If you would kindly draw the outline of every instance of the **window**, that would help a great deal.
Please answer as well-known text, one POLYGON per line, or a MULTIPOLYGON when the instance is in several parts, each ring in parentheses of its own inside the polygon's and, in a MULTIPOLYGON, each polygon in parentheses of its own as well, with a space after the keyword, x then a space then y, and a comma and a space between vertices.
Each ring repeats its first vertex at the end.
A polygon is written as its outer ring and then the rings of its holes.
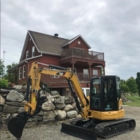
POLYGON ((98 75, 98 70, 93 70, 93 75, 98 75))
POLYGON ((22 75, 24 79, 25 77, 25 64, 23 67, 23 72, 22 75))
POLYGON ((89 73, 88 69, 83 69, 83 74, 84 78, 89 78, 89 73))
POLYGON ((19 70, 19 79, 23 78, 22 77, 22 67, 20 67, 19 70))
POLYGON ((26 60, 29 56, 29 51, 27 49, 26 54, 26 60))
POLYGON ((100 92, 101 88, 101 80, 96 78, 95 80, 94 78, 92 83, 93 83, 91 86, 91 92, 90 103, 91 107, 90 105, 91 109, 93 109, 100 110, 101 108, 101 90, 100 92))
POLYGON ((32 50, 32 57, 34 57, 35 53, 35 47, 33 45, 32 50))

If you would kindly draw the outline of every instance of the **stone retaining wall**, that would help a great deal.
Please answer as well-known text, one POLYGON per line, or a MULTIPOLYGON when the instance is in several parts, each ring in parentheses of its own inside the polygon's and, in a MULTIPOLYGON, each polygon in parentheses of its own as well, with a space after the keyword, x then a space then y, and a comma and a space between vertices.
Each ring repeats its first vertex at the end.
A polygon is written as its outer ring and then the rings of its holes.
MULTIPOLYGON (((27 123, 26 127, 29 127, 41 121, 41 122, 46 123, 50 121, 57 121, 74 118, 77 117, 81 117, 78 113, 76 107, 73 97, 66 95, 68 96, 60 96, 60 95, 57 91, 53 91, 50 93, 44 92, 46 91, 41 91, 41 96, 46 96, 46 100, 45 101, 42 105, 42 109, 34 118, 30 118, 27 123)), ((7 119, 12 116, 14 116, 24 111, 23 105, 22 101, 23 102, 25 94, 24 94, 25 92, 21 90, 22 91, 18 90, 19 91, 12 89, 14 90, 1 89, 0 92, 0 122, 1 124, 5 124, 7 119)))

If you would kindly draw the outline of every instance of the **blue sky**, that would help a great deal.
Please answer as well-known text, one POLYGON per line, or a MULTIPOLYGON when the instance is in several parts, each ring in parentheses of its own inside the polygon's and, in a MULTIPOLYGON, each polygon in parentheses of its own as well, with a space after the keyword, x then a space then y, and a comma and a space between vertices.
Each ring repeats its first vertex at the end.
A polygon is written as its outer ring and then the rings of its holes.
POLYGON ((18 63, 20 58, 21 53, 24 42, 26 36, 27 30, 31 30, 48 34, 53 35, 54 33, 58 33, 60 37, 66 38, 70 39, 80 34, 86 41, 90 45, 92 50, 95 51, 104 52, 105 54, 106 67, 105 70, 107 75, 117 75, 121 77, 121 79, 127 79, 132 76, 136 78, 136 73, 140 71, 140 61, 139 63, 140 55, 140 14, 140 1, 126 0, 91 0, 89 3, 85 0, 73 0, 69 1, 63 0, 41 0, 37 1, 31 0, 1 0, 1 58, 4 59, 5 65, 10 64, 14 62, 18 63))

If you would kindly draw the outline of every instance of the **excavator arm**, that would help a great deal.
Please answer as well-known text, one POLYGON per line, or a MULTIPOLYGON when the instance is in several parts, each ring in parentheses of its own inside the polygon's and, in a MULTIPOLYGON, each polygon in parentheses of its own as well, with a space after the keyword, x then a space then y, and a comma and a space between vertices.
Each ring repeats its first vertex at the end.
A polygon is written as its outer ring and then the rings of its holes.
POLYGON ((18 139, 20 139, 21 138, 23 129, 28 119, 34 117, 34 115, 40 112, 42 104, 45 100, 45 98, 44 97, 40 97, 40 93, 41 87, 40 88, 41 75, 49 75, 62 77, 66 78, 70 87, 72 93, 75 99, 77 107, 82 116, 82 117, 86 119, 88 115, 87 115, 89 108, 89 104, 88 100, 85 96, 83 92, 77 76, 75 72, 70 69, 67 69, 60 67, 49 65, 44 65, 48 67, 42 68, 40 68, 39 65, 41 63, 34 62, 31 67, 30 70, 28 77, 27 85, 27 89, 25 99, 23 102, 24 104, 24 112, 19 114, 15 117, 9 120, 8 124, 8 128, 11 133, 18 139), (78 101, 78 97, 79 98, 82 108, 80 106, 78 101), (30 84, 31 86, 31 91, 30 88, 30 84), (56 69, 52 69, 52 67, 54 68, 56 69))

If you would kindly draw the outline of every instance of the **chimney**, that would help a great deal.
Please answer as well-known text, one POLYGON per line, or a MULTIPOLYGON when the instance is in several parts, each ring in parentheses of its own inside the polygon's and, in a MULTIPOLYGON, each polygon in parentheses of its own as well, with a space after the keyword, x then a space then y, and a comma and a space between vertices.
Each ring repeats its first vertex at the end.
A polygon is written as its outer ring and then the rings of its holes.
POLYGON ((56 34, 55 32, 54 37, 56 37, 57 39, 58 35, 57 32, 56 34))

